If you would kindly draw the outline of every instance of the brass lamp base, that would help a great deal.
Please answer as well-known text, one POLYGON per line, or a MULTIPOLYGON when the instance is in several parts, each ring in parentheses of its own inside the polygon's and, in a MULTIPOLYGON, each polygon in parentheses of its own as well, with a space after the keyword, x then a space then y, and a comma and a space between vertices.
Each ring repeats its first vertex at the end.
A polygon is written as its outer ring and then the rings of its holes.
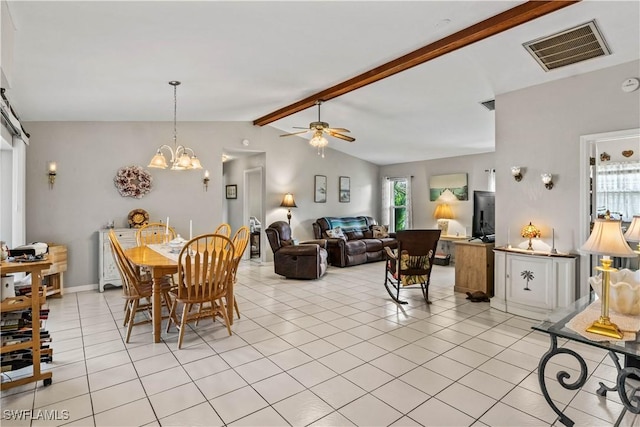
POLYGON ((622 339, 624 335, 623 334, 618 327, 618 326, 611 322, 610 321, 609 317, 601 317, 597 320, 585 330, 587 331, 596 334, 605 336, 616 339, 622 339))

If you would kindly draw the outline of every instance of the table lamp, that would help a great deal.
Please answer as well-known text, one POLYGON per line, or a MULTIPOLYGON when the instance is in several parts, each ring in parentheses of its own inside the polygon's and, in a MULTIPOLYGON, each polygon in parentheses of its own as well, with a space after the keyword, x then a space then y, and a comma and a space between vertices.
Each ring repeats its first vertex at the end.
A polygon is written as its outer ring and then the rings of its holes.
POLYGON ((290 225, 291 216, 291 208, 293 207, 297 207, 293 195, 290 193, 285 193, 284 197, 280 206, 288 208, 287 217, 289 225, 290 225))
POLYGON ((634 215, 633 219, 624 236, 627 242, 637 242, 637 247, 634 252, 639 255, 640 255, 640 215, 634 215))
POLYGON ((521 232, 521 236, 529 239, 528 242, 528 246, 527 250, 533 250, 532 243, 532 238, 539 238, 541 235, 540 231, 537 227, 533 226, 531 222, 528 225, 523 228, 521 232))
POLYGON ((434 213, 434 218, 437 219, 438 227, 442 232, 443 235, 448 235, 448 227, 449 219, 454 219, 453 211, 450 206, 446 203, 438 204, 434 213))
POLYGON ((612 260, 609 256, 620 257, 632 257, 636 256, 627 243, 622 233, 621 221, 606 219, 596 219, 591 233, 589 238, 580 249, 581 252, 604 256, 601 259, 602 266, 595 267, 597 271, 602 271, 601 314, 598 320, 586 329, 586 331, 616 339, 623 339, 623 334, 617 326, 609 320, 609 302, 610 272, 614 272, 618 270, 611 267, 612 260))

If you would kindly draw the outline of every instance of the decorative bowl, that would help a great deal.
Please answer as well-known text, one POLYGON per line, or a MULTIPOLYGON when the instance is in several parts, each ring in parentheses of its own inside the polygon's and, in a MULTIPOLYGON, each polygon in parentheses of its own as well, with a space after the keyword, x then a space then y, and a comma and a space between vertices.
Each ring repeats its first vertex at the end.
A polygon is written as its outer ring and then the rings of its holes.
MULTIPOLYGON (((634 271, 627 269, 623 269, 616 272, 610 272, 610 279, 609 305, 610 309, 620 314, 633 315, 640 315, 640 270, 634 271)), ((600 274, 589 278, 589 282, 599 298, 601 298, 602 278, 600 274)))
POLYGON ((180 251, 187 241, 184 239, 179 235, 174 239, 168 242, 171 252, 175 253, 180 252, 180 251))

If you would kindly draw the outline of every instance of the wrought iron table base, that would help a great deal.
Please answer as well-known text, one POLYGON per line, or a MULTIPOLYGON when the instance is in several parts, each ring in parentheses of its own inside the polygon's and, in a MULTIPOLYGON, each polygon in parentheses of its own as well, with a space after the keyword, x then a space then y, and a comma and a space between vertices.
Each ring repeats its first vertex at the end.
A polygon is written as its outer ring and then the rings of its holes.
MULTIPOLYGON (((558 415, 560 423, 568 427, 572 427, 575 422, 568 417, 555 405, 550 396, 546 386, 546 382, 545 371, 548 363, 553 356, 560 354, 567 354, 572 356, 577 360, 580 365, 580 373, 578 378, 573 382, 566 382, 571 378, 571 374, 565 371, 560 371, 556 374, 556 378, 559 384, 564 388, 568 390, 576 390, 582 387, 586 383, 587 377, 587 366, 583 358, 576 352, 567 348, 558 348, 556 335, 550 333, 551 344, 550 348, 542 357, 538 365, 538 378, 542 393, 545 399, 554 412, 558 415)), ((632 367, 621 368, 618 356, 615 351, 609 351, 609 355, 612 359, 616 367, 617 373, 616 383, 614 387, 608 387, 604 383, 599 382, 600 387, 596 393, 601 396, 606 396, 607 391, 617 391, 624 407, 614 425, 617 427, 625 416, 627 410, 635 414, 640 414, 640 394, 637 393, 640 388, 629 385, 629 393, 624 392, 627 390, 626 383, 630 375, 640 376, 640 369, 632 367)))

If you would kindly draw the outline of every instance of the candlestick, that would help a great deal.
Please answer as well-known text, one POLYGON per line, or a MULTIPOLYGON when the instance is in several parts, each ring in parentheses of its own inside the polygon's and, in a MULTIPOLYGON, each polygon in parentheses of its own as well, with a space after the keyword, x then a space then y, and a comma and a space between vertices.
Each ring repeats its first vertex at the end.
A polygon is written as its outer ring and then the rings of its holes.
POLYGON ((510 248, 511 248, 510 239, 510 226, 508 229, 507 243, 507 247, 510 248))
POLYGON ((166 227, 165 234, 168 235, 169 233, 169 217, 167 217, 166 222, 166 227))
POLYGON ((552 246, 551 253, 553 254, 557 254, 557 251, 555 247, 555 230, 556 229, 552 228, 552 246))
POLYGON ((189 240, 193 239, 192 238, 192 220, 190 220, 189 229, 189 240))

